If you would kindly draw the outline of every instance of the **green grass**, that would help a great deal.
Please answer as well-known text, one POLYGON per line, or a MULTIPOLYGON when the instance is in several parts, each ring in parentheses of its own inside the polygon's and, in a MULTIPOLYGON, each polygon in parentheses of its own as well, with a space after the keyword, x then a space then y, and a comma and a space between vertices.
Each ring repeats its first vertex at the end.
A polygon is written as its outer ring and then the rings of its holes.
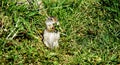
MULTIPOLYGON (((110 3, 109 2, 105 5, 103 5, 103 2, 95 0, 43 0, 42 5, 38 6, 35 2, 32 4, 26 3, 20 4, 16 4, 16 2, 21 2, 17 0, 12 0, 6 1, 8 0, 2 0, 2 7, 0 7, 0 65, 25 65, 29 64, 40 65, 79 65, 77 64, 86 65, 115 65, 120 64, 120 16, 116 14, 120 14, 120 9, 113 6, 120 6, 119 4, 112 6, 105 6, 110 3), (43 44, 42 39, 42 32, 44 31, 45 27, 45 21, 47 17, 48 16, 53 16, 57 17, 60 22, 61 27, 62 29, 61 33, 61 37, 59 41, 60 46, 58 49, 52 50, 49 49, 43 44)), ((24 3, 25 0, 20 1, 24 3)))

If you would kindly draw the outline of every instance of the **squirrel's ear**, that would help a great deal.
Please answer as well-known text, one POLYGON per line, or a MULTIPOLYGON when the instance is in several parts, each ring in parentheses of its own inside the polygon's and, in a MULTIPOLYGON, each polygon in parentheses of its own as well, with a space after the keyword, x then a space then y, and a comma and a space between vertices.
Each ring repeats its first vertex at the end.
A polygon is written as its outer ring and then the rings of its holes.
POLYGON ((47 21, 48 20, 52 20, 53 18, 52 17, 48 17, 47 21))

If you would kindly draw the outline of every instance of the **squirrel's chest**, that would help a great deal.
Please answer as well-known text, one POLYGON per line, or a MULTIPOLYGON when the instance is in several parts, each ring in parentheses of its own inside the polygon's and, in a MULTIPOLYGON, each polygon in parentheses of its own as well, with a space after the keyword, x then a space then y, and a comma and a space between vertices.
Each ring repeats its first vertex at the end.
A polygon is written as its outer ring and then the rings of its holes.
POLYGON ((48 40, 51 41, 58 40, 60 36, 60 33, 59 32, 55 33, 57 32, 49 32, 45 31, 44 33, 44 37, 48 40))

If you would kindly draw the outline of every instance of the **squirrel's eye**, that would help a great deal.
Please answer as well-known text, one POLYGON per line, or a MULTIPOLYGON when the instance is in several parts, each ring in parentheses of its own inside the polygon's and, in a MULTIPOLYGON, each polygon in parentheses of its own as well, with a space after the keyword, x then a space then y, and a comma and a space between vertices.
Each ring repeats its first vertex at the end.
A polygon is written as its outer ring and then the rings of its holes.
POLYGON ((52 20, 52 18, 48 18, 48 20, 52 20))

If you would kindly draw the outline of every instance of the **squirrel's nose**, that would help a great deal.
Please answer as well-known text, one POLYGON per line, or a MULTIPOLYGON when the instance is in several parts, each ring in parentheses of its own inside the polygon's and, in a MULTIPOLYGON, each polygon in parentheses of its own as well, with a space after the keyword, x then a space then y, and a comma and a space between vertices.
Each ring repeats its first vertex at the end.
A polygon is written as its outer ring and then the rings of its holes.
POLYGON ((51 28, 54 29, 54 27, 51 28))

